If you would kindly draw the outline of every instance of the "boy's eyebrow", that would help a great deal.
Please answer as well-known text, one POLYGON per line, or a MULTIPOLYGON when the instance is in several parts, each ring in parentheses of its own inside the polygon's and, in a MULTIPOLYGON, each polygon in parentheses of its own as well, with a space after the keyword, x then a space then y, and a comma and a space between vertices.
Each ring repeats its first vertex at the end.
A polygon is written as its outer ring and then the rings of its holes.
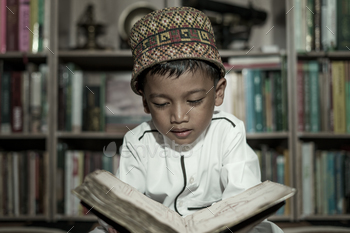
MULTIPOLYGON (((185 96, 199 92, 204 92, 208 91, 206 90, 202 88, 203 89, 196 89, 189 91, 186 93, 185 92, 185 96)), ((159 94, 153 93, 152 95, 151 93, 149 97, 152 98, 160 97, 167 98, 169 97, 165 94, 159 94)))

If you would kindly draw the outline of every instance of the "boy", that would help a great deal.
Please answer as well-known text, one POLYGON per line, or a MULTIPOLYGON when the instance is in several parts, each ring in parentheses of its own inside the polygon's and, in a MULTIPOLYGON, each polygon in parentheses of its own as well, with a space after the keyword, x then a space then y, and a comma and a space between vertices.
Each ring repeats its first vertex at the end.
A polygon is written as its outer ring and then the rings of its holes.
MULTIPOLYGON (((133 53, 134 65, 131 83, 132 90, 142 97, 144 111, 152 115, 152 120, 143 123, 126 134, 124 138, 119 168, 117 172, 117 177, 136 188, 149 197, 163 204, 183 216, 189 215, 200 209, 205 208, 220 200, 236 195, 260 182, 260 172, 258 158, 246 142, 244 123, 232 115, 221 111, 214 111, 214 107, 222 105, 226 86, 225 70, 215 44, 214 34, 208 18, 204 13, 189 7, 174 7, 153 12, 144 17, 133 26, 130 37, 130 42, 133 53)), ((283 232, 277 226, 265 220, 250 232, 283 232)), ((102 227, 109 232, 117 232, 100 220, 102 227)), ((103 232, 96 229, 92 232, 103 232)))

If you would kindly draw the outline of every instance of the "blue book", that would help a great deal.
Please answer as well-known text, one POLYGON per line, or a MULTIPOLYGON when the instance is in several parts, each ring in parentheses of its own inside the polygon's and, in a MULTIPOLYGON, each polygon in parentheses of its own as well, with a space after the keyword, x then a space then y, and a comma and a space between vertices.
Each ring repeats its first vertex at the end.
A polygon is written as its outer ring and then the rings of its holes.
POLYGON ((335 191, 336 201, 336 210, 337 214, 343 214, 345 211, 343 209, 345 197, 344 188, 344 159, 345 155, 343 151, 339 151, 336 153, 336 157, 335 162, 336 160, 335 167, 336 176, 335 183, 336 187, 335 191))
POLYGON ((327 154, 327 184, 328 208, 328 213, 329 215, 333 215, 336 214, 336 208, 335 183, 335 152, 331 151, 330 150, 327 154))
POLYGON ((263 104, 262 85, 263 81, 262 78, 262 74, 261 70, 255 70, 253 71, 254 77, 254 99, 253 97, 254 103, 255 123, 255 131, 258 132, 263 132, 264 125, 263 112, 263 104))
POLYGON ((243 69, 242 73, 245 81, 245 90, 246 110, 246 132, 249 133, 253 133, 255 132, 255 128, 254 103, 254 98, 253 100, 254 94, 254 88, 253 84, 254 80, 254 70, 250 69, 243 69))
MULTIPOLYGON (((283 155, 278 155, 276 159, 277 169, 277 182, 281 184, 284 184, 285 172, 285 159, 283 155)), ((285 206, 283 206, 277 211, 276 215, 284 215, 285 210, 285 206)))
POLYGON ((309 86, 310 110, 309 115, 310 131, 313 132, 319 132, 320 130, 320 117, 319 88, 318 78, 319 66, 317 61, 310 61, 308 65, 309 69, 309 81, 310 85, 309 86))

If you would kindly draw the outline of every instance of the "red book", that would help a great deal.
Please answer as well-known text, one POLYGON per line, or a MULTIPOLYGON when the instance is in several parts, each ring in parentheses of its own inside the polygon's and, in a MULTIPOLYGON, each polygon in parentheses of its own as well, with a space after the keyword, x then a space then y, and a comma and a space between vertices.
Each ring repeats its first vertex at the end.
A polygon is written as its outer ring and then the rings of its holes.
POLYGON ((0 53, 5 53, 6 51, 6 25, 7 13, 8 9, 6 8, 7 2, 6 0, 0 0, 0 36, 0 53))
POLYGON ((299 133, 304 131, 304 89, 303 70, 303 63, 299 61, 297 67, 297 106, 298 120, 298 124, 297 124, 299 133))
POLYGON ((22 81, 21 79, 22 77, 21 72, 12 72, 11 89, 11 126, 12 132, 22 132, 23 130, 23 113, 22 98, 22 94, 21 96, 22 90, 21 85, 22 81))
POLYGON ((18 28, 18 35, 19 45, 18 49, 21 51, 27 52, 29 49, 30 37, 30 33, 31 33, 27 27, 29 27, 30 23, 30 1, 28 0, 19 0, 19 18, 18 23, 19 27, 18 28))
POLYGON ((19 1, 17 0, 7 0, 7 6, 8 10, 7 15, 7 20, 6 41, 7 45, 6 47, 7 51, 18 51, 19 39, 19 35, 18 37, 19 29, 18 31, 19 25, 19 16, 18 18, 19 12, 19 1))

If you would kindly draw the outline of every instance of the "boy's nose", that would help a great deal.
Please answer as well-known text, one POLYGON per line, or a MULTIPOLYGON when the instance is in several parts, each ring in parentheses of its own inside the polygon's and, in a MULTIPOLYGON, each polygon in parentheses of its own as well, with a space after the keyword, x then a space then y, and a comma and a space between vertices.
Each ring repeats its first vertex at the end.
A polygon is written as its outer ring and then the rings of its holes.
POLYGON ((179 104, 176 105, 175 104, 172 110, 171 117, 171 123, 179 123, 177 124, 184 122, 188 122, 189 118, 189 113, 190 107, 188 106, 183 106, 179 104))

